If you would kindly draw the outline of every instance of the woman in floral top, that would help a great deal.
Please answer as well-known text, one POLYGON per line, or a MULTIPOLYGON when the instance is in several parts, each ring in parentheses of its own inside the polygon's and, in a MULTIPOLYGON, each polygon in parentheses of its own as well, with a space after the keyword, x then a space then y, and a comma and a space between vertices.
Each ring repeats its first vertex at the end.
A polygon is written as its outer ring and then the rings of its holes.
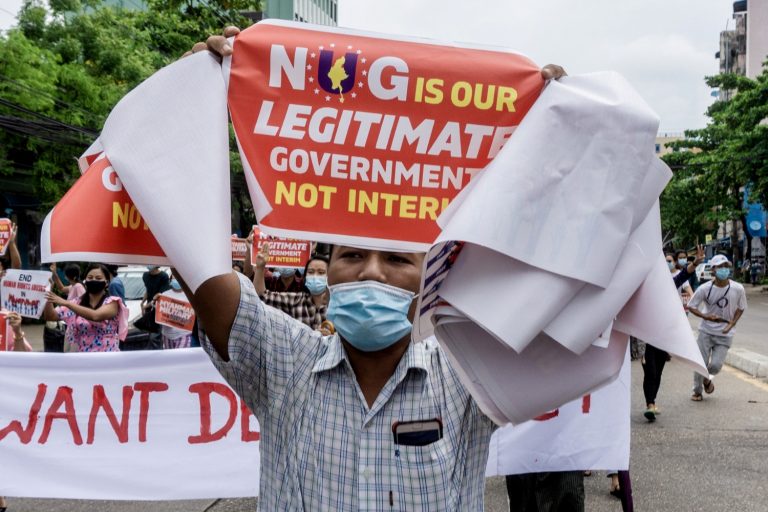
POLYGON ((83 284, 87 292, 77 301, 68 301, 51 292, 46 293, 48 301, 44 311, 45 321, 63 320, 67 326, 65 342, 72 351, 91 352, 119 351, 119 340, 126 338, 128 310, 119 297, 108 296, 106 291, 109 282, 110 274, 104 265, 92 264, 88 269, 83 284))

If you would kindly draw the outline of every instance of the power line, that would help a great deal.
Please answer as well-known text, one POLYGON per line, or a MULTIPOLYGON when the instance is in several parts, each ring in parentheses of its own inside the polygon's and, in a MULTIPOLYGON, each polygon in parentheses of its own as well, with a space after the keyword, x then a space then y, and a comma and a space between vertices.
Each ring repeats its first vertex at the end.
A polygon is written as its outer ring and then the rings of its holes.
POLYGON ((20 111, 61 127, 67 129, 87 135, 94 138, 98 136, 98 132, 94 130, 73 125, 62 122, 50 117, 28 109, 22 106, 0 98, 0 105, 4 105, 10 108, 20 111))
MULTIPOLYGON (((66 102, 57 98, 51 94, 47 92, 14 79, 0 73, 0 79, 8 82, 19 88, 25 89, 36 94, 49 98, 59 105, 65 106, 71 109, 76 110, 94 117, 95 118, 99 117, 94 113, 72 104, 66 102)), ((62 92, 61 88, 55 87, 62 92)))

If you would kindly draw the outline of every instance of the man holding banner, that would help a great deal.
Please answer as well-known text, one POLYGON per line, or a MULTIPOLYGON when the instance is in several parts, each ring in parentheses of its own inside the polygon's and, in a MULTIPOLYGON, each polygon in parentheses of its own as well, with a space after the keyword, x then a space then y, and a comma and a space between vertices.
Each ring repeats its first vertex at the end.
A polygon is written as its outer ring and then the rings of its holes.
MULTIPOLYGON (((327 315, 339 335, 324 336, 262 303, 251 282, 235 273, 215 276, 188 293, 201 324, 201 343, 221 373, 258 417, 262 434, 260 506, 266 510, 482 510, 485 466, 490 437, 496 426, 477 406, 435 339, 412 344, 411 333, 424 258, 424 253, 380 251, 337 245, 332 248, 327 280, 331 295, 327 315)), ((220 55, 232 53, 224 37, 211 37, 207 44, 220 55)), ((562 68, 547 66, 541 73, 545 79, 563 76, 562 68)), ((229 28, 224 34, 233 36, 238 30, 229 28)), ((206 49, 198 43, 194 51, 206 49)))

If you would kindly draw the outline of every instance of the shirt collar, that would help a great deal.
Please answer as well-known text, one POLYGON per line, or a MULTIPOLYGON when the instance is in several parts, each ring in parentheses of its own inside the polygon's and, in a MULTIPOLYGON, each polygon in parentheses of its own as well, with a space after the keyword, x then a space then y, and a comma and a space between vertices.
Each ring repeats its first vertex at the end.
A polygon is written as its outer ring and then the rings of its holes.
MULTIPOLYGON (((330 339, 326 341, 326 349, 324 353, 320 355, 312 369, 312 373, 316 373, 332 369, 339 365, 344 360, 348 361, 347 355, 341 342, 338 334, 334 334, 330 339)), ((411 342, 398 367, 397 371, 402 368, 406 371, 410 369, 417 369, 428 373, 428 351, 426 342, 411 342)))

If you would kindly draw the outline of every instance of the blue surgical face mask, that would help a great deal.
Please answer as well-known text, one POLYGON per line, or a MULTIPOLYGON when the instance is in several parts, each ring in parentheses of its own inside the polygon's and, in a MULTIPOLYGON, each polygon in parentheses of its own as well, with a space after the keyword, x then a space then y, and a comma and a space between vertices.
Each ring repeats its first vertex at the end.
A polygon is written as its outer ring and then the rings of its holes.
POLYGON ((281 270, 279 269, 274 269, 272 270, 272 274, 275 278, 279 278, 281 275, 281 270))
POLYGON ((688 263, 687 259, 678 259, 678 265, 682 267, 686 267, 688 264, 688 263))
POLYGON ((730 268, 718 268, 715 270, 715 274, 718 280, 725 280, 729 278, 730 276, 730 272, 731 272, 730 268))
POLYGON ((676 268, 675 263, 672 261, 667 261, 669 269, 672 270, 676 268))
POLYGON ((341 336, 354 347, 365 352, 372 352, 382 350, 392 345, 410 332, 413 326, 408 319, 409 308, 416 295, 412 292, 375 281, 359 281, 334 285, 329 288, 331 293, 327 316, 341 336))
POLYGON ((327 286, 327 276, 323 275, 308 275, 305 280, 305 284, 307 288, 312 295, 317 295, 321 294, 326 290, 327 286))

